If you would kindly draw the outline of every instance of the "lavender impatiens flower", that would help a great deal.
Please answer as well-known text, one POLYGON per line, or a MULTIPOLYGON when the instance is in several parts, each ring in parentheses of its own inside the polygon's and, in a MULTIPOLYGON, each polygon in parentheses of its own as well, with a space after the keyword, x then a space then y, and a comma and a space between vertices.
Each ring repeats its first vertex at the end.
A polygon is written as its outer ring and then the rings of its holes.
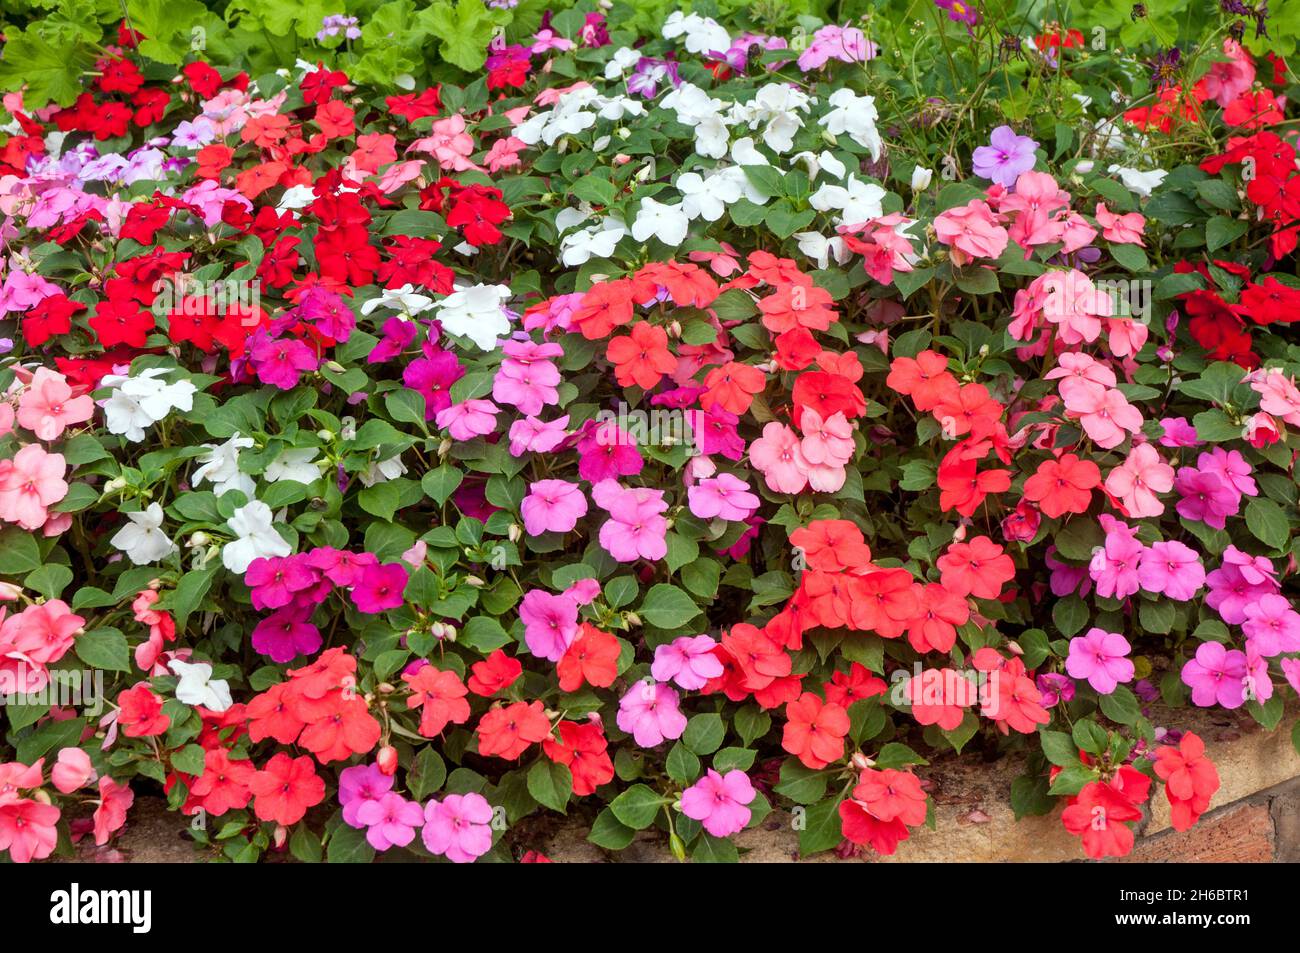
POLYGON ((1039 144, 1030 137, 1017 135, 1011 127, 1004 125, 993 130, 990 139, 990 145, 976 148, 972 156, 974 174, 1010 189, 1022 173, 1032 170, 1036 163, 1035 151, 1039 144))

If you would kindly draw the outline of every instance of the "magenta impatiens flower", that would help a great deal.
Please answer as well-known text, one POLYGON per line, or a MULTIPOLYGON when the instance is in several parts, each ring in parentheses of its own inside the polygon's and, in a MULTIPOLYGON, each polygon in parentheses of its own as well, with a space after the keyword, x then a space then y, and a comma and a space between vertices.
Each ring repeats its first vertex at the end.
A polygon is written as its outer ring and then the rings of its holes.
POLYGON ((534 416, 547 406, 558 402, 558 386, 561 381, 560 373, 550 359, 563 355, 563 348, 557 343, 537 344, 531 341, 510 340, 501 348, 505 356, 494 379, 493 398, 500 403, 512 405, 525 415, 534 416))
POLYGON ((688 718, 680 711, 678 693, 668 685, 647 680, 634 684, 620 701, 616 722, 619 729, 632 735, 636 744, 643 748, 652 748, 667 740, 674 740, 681 737, 686 728, 688 718))
POLYGON ((1240 493, 1217 473, 1199 470, 1191 467, 1183 467, 1177 471, 1174 488, 1182 497, 1176 505, 1177 513, 1185 519, 1203 522, 1213 529, 1225 529, 1226 517, 1236 515, 1240 501, 1240 493))
POLYGON ((290 606, 275 611, 259 622, 252 631, 251 640, 254 650, 269 657, 277 663, 287 663, 301 655, 311 655, 320 649, 322 642, 320 631, 310 620, 310 610, 294 606, 290 606))
POLYGON ((1223 621, 1231 625, 1239 625, 1246 620, 1245 609, 1263 595, 1279 592, 1276 571, 1268 557, 1254 557, 1230 545, 1224 552, 1222 566, 1206 575, 1206 581, 1210 588, 1205 600, 1207 605, 1218 612, 1223 621))
POLYGON ((671 642, 656 648, 650 675, 659 682, 673 682, 683 689, 693 691, 703 688, 708 681, 724 675, 724 666, 713 650, 718 644, 708 635, 678 637, 671 642))
POLYGON ((519 616, 525 627, 525 642, 532 655, 557 663, 578 634, 578 602, 566 593, 557 595, 538 589, 532 589, 525 594, 519 605, 519 616))
POLYGON ((286 557, 258 557, 249 564, 244 580, 251 591, 251 600, 254 608, 262 610, 282 608, 294 601, 295 594, 315 586, 320 581, 320 574, 309 563, 309 557, 303 553, 286 557))
POLYGON ((447 409, 451 404, 450 387, 465 374, 465 369, 452 352, 439 348, 426 348, 426 355, 410 362, 403 372, 403 382, 410 388, 420 393, 425 399, 425 420, 434 420, 439 412, 447 409))
POLYGON ((723 472, 714 477, 703 480, 688 489, 689 510, 696 516, 705 519, 720 518, 727 521, 738 522, 746 520, 760 505, 760 498, 751 492, 748 484, 731 474, 723 472))
POLYGON ((1032 170, 1036 162, 1035 151, 1039 144, 1030 137, 1017 135, 1011 127, 1004 125, 994 129, 990 137, 990 145, 976 148, 972 156, 974 174, 994 182, 1008 189, 1014 186, 1017 178, 1024 172, 1032 170))
POLYGON ((681 808, 684 815, 699 821, 707 832, 715 837, 727 837, 742 830, 750 821, 752 813, 748 805, 756 798, 756 792, 744 771, 735 768, 723 775, 710 767, 705 775, 682 793, 681 808))
POLYGON ((1089 567, 1090 576, 1096 584, 1097 595, 1123 599, 1139 590, 1140 584, 1138 566, 1144 547, 1136 537, 1136 531, 1124 523, 1102 513, 1098 519, 1106 533, 1104 545, 1095 552, 1089 567))
POLYGON ((1111 694, 1118 684, 1131 681, 1135 673, 1135 665, 1127 657, 1131 650, 1129 642, 1120 634, 1107 632, 1094 626, 1083 636, 1071 639, 1066 666, 1068 674, 1075 679, 1086 679, 1099 694, 1111 694))
POLYGON ((532 483, 529 494, 521 502, 521 512, 526 533, 530 536, 538 536, 545 532, 568 532, 574 529, 578 520, 588 512, 588 505, 586 497, 578 484, 563 480, 549 479, 532 483))
POLYGON ((639 474, 645 464, 641 454, 637 449, 635 440, 619 426, 616 420, 608 419, 587 429, 577 445, 579 456, 578 471, 580 476, 594 484, 602 481, 639 474))
POLYGON ((464 795, 450 794, 441 801, 432 798, 425 806, 422 839, 425 846, 431 853, 443 856, 455 863, 470 863, 489 851, 492 845, 491 823, 493 818, 493 807, 482 795, 472 792, 464 795))
POLYGON ((376 764, 368 765, 356 765, 345 769, 340 773, 338 795, 344 822, 355 828, 363 828, 368 825, 357 817, 361 807, 368 802, 375 801, 393 788, 394 778, 384 774, 376 764))
POLYGON ((252 346, 249 353, 249 359, 258 379, 263 383, 274 386, 282 390, 290 390, 297 386, 303 373, 316 371, 320 363, 317 354, 304 342, 291 338, 273 339, 262 335, 252 346))
POLYGON ((361 572, 351 591, 352 600, 361 613, 376 614, 403 606, 405 589, 409 579, 408 568, 399 562, 367 566, 361 572))
POLYGON ((1189 547, 1179 541, 1163 541, 1154 543, 1142 553, 1138 569, 1139 581, 1143 590, 1163 595, 1178 601, 1189 601, 1203 586, 1206 576, 1205 570, 1197 553, 1189 547))
POLYGON ((559 447, 568 436, 567 429, 570 416, 566 414, 552 421, 544 422, 535 417, 529 416, 513 422, 508 433, 510 442, 509 449, 512 456, 518 457, 527 452, 547 453, 559 447))
POLYGON ((1245 702, 1245 687, 1244 680, 1247 674, 1247 658, 1245 653, 1235 649, 1230 650, 1218 642, 1206 641, 1198 647, 1195 657, 1184 664, 1181 673, 1181 680, 1192 689, 1192 700, 1197 706, 1208 707, 1218 704, 1231 710, 1240 707, 1245 702))

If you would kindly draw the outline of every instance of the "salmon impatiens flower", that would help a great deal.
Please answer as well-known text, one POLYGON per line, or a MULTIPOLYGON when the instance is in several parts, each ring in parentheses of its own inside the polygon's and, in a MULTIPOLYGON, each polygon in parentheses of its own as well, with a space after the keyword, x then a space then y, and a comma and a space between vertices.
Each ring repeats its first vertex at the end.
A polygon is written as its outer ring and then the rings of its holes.
POLYGON ((656 386, 664 375, 673 371, 677 363, 667 345, 667 334, 664 328, 645 322, 639 322, 632 326, 628 335, 622 335, 611 338, 607 346, 606 357, 614 365, 616 378, 620 386, 629 387, 635 385, 647 390, 656 386))
POLYGON ((91 418, 95 406, 89 394, 75 396, 64 375, 40 367, 35 373, 30 384, 19 399, 16 418, 19 424, 32 432, 41 441, 52 441, 58 439, 67 427, 87 421, 91 418))
POLYGON ((1035 473, 1024 483, 1025 497, 1038 505, 1045 516, 1055 518, 1067 513, 1082 513, 1087 511, 1091 501, 1091 490, 1100 483, 1100 470, 1093 461, 1081 459, 1074 454, 1066 453, 1057 459, 1044 461, 1035 473))
POLYGON ((840 759, 844 753, 844 737, 849 733, 849 716, 843 707, 825 702, 815 694, 807 692, 786 705, 786 721, 782 741, 782 748, 797 757, 806 768, 818 770, 840 759))
POLYGON ((40 529, 46 522, 49 515, 48 509, 64 499, 70 487, 64 478, 67 470, 64 455, 57 453, 48 453, 40 445, 30 444, 23 447, 9 460, 0 460, 0 520, 16 524, 26 530, 40 529))
POLYGON ((948 550, 937 562, 943 587, 960 596, 973 595, 978 598, 995 599, 1001 594, 1002 586, 1015 576, 1015 566, 1012 558, 987 536, 977 536, 969 542, 955 543, 949 546, 948 550))
POLYGON ((1169 492, 1174 484, 1174 469, 1162 460, 1155 448, 1150 443, 1140 443, 1131 449, 1123 464, 1111 470, 1105 481, 1106 491, 1120 499, 1128 516, 1132 518, 1155 517, 1162 515, 1165 508, 1157 495, 1169 492))

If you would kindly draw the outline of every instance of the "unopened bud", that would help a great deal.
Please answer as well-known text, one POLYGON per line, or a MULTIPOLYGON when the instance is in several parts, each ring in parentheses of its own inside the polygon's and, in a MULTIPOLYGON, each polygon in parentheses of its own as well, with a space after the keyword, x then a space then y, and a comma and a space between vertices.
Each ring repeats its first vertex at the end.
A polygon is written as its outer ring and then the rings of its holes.
POLYGON ((287 829, 283 824, 277 823, 272 836, 272 842, 275 849, 278 850, 282 849, 287 841, 288 834, 287 829))
POLYGON ((336 438, 333 432, 327 429, 322 429, 317 431, 316 436, 323 441, 327 442, 331 442, 336 438))
POLYGON ((396 748, 391 745, 385 745, 377 752, 376 763, 382 775, 390 777, 395 774, 398 766, 398 754, 396 748))
POLYGON ((387 682, 381 682, 376 686, 377 690, 380 694, 392 694, 396 689, 392 684, 387 682))
POLYGON ((116 493, 126 488, 127 482, 123 477, 117 477, 107 482, 104 487, 103 492, 106 495, 112 493, 116 493))
POLYGON ((476 588, 480 588, 486 585, 486 581, 479 577, 472 575, 465 576, 465 583, 470 586, 476 588))
POLYGON ((210 537, 205 532, 197 531, 191 535, 188 545, 191 548, 199 548, 208 545, 210 541, 210 537))
POLYGON ((512 542, 518 542, 522 537, 522 528, 517 524, 512 523, 509 527, 507 533, 508 539, 512 542))
POLYGON ((634 612, 624 612, 623 617, 626 623, 631 627, 636 627, 642 624, 639 616, 634 612))
POLYGON ((851 763, 854 769, 858 771, 864 771, 873 767, 875 763, 874 761, 861 752, 856 752, 851 759, 851 763))

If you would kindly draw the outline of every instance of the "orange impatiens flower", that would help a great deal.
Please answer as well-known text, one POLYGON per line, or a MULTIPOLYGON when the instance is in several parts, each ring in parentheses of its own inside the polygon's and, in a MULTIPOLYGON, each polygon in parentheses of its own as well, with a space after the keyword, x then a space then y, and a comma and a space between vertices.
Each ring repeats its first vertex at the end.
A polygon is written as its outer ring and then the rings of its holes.
POLYGON ((981 535, 969 541, 952 544, 946 553, 937 560, 943 586, 959 596, 973 595, 978 598, 995 599, 1001 594, 1002 586, 1014 577, 1015 567, 1011 557, 987 536, 981 535))
POLYGON ((251 142, 264 149, 269 149, 282 141, 288 133, 290 125, 290 117, 278 114, 269 114, 248 119, 240 131, 241 140, 246 143, 251 142))
POLYGON ((796 756, 805 767, 817 771, 840 758, 844 755, 844 738, 850 730, 850 720, 846 710, 841 706, 825 702, 815 694, 808 691, 786 705, 786 721, 783 732, 782 746, 785 751, 796 756))
POLYGON ((630 329, 630 334, 614 337, 608 342, 606 356, 615 366, 616 379, 620 386, 627 387, 635 385, 647 390, 656 386, 664 375, 673 371, 676 366, 676 360, 667 346, 668 337, 664 328, 640 321, 630 329))
POLYGON ((424 665, 414 674, 403 674, 402 678, 413 692, 407 703, 409 708, 421 710, 420 734, 426 737, 434 737, 440 734, 449 723, 461 724, 468 720, 471 708, 466 700, 467 689, 455 672, 440 670, 431 664, 424 665))
POLYGON ((617 677, 620 646, 616 637, 584 622, 579 635, 568 648, 557 664, 557 674, 561 691, 574 692, 585 683, 595 687, 609 687, 617 677))
POLYGON ((948 391, 932 409, 933 414, 943 427, 944 436, 950 439, 970 433, 975 438, 987 436, 993 432, 1004 408, 992 398, 984 385, 973 383, 960 386, 956 391, 948 391))
POLYGON ((977 463, 975 459, 968 457, 960 446, 945 456, 938 469, 936 482, 940 490, 940 508, 945 511, 954 510, 963 516, 971 517, 983 503, 988 495, 1004 492, 1010 488, 1010 471, 1003 469, 994 469, 977 472, 977 463))
POLYGON ((910 396, 918 410, 929 411, 957 391, 958 385, 955 377, 947 370, 948 358, 936 352, 927 350, 917 354, 915 358, 899 357, 893 360, 886 384, 891 389, 898 393, 910 396))
POLYGON ((760 299, 759 306, 764 326, 774 333, 781 333, 799 327, 814 331, 826 331, 838 318, 831 305, 833 298, 827 290, 819 286, 798 284, 779 287, 775 293, 760 299))
POLYGON ((757 368, 737 362, 731 361, 709 372, 704 381, 706 392, 701 398, 701 404, 708 410, 719 406, 736 415, 744 414, 752 404, 754 396, 762 392, 766 382, 765 374, 757 368))
POLYGON ((635 301, 643 303, 655 298, 658 288, 664 287, 673 303, 680 307, 706 308, 718 297, 718 285, 706 271, 693 264, 668 262, 647 264, 633 276, 635 301))
POLYGON ((1100 471, 1097 465, 1091 461, 1081 459, 1074 454, 1067 453, 1055 460, 1049 459, 1041 464, 1036 473, 1027 479, 1024 486, 1025 498, 1037 504, 1043 513, 1050 518, 1055 518, 1067 513, 1085 513, 1091 502, 1091 491, 1101 482, 1100 471))
POLYGON ((1154 752, 1155 772, 1166 783, 1166 795, 1171 806, 1171 824, 1178 831, 1189 830, 1209 807, 1211 799, 1220 787, 1220 779, 1215 765, 1205 754, 1205 742, 1194 733, 1188 732, 1182 738, 1177 748, 1169 745, 1162 746, 1154 752))
POLYGON ((849 520, 839 519, 815 520, 804 527, 800 527, 790 534, 790 542, 800 550, 808 567, 819 570, 839 572, 865 565, 871 559, 871 552, 858 526, 849 520))
POLYGON ((579 306, 571 316, 571 326, 578 331, 588 340, 597 340, 608 336, 614 328, 625 325, 632 320, 634 312, 633 284, 630 279, 618 279, 593 285, 585 294, 579 306))
POLYGON ((283 175, 288 171, 289 167, 285 162, 274 161, 258 165, 239 173, 236 177, 236 188, 244 195, 250 199, 254 199, 277 184, 283 175))

